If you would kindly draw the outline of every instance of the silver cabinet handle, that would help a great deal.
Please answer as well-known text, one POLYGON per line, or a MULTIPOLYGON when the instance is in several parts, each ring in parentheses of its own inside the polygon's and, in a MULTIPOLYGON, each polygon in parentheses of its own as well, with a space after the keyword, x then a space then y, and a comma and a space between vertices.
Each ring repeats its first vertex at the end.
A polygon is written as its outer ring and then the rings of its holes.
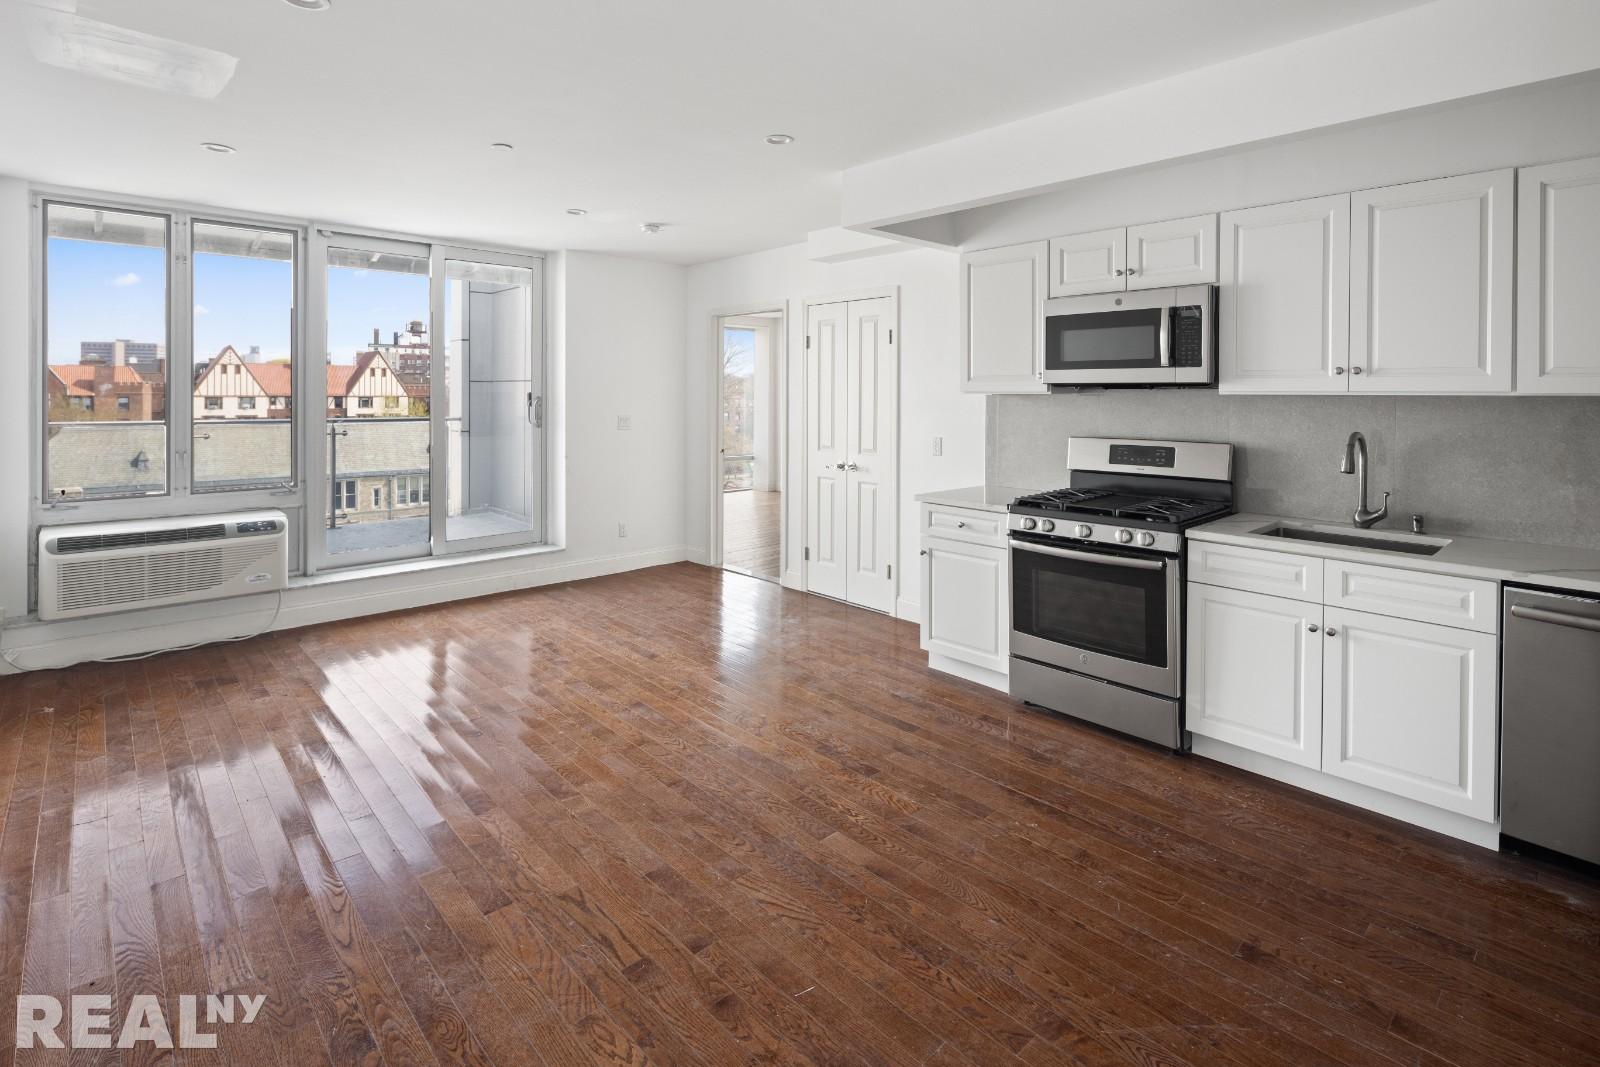
POLYGON ((1334 369, 1334 375, 1344 375, 1346 372, 1346 368, 1340 366, 1335 368, 1334 369))
POLYGON ((1319 627, 1316 623, 1311 623, 1307 625, 1308 632, 1315 633, 1319 631, 1319 627))
POLYGON ((1523 605, 1514 605, 1509 608, 1511 616, 1561 626, 1600 632, 1600 618, 1586 617, 1564 612, 1523 605))
POLYGON ((1333 627, 1328 627, 1326 631, 1326 636, 1330 638, 1336 637, 1338 631, 1333 627))

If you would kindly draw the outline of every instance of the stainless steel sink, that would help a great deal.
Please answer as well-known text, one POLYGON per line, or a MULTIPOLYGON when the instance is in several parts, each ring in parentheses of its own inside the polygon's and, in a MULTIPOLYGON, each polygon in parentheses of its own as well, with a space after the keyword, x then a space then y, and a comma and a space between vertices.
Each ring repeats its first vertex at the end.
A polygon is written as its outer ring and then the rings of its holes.
POLYGON ((1315 543, 1330 544, 1369 550, 1428 556, 1434 555, 1450 543, 1449 539, 1431 538, 1414 535, 1396 534, 1368 530, 1352 531, 1343 528, 1311 525, 1289 525, 1279 523, 1253 531, 1254 534, 1315 543))

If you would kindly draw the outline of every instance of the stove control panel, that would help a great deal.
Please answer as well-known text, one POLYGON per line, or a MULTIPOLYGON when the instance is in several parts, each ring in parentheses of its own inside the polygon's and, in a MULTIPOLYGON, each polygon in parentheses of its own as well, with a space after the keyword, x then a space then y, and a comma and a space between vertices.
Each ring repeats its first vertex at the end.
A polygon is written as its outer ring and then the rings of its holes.
POLYGON ((1008 519, 1008 530, 1038 535, 1047 534, 1065 546, 1075 541, 1113 545, 1128 545, 1159 552, 1176 553, 1181 551, 1183 540, 1182 533, 1167 531, 1136 531, 1132 529, 1053 520, 1029 515, 1009 514, 1008 519))

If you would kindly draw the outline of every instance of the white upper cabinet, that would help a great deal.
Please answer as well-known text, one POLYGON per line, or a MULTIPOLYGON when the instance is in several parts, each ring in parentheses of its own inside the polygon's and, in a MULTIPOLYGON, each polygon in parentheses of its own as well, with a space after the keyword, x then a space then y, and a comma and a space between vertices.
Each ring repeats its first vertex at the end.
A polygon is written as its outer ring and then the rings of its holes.
POLYGON ((1219 363, 1219 390, 1224 393, 1306 393, 1347 391, 1349 354, 1350 272, 1349 268, 1350 196, 1339 195, 1223 213, 1221 217, 1219 363))
POLYGON ((1517 250, 1518 276, 1517 391, 1523 393, 1600 393, 1600 340, 1588 318, 1600 293, 1600 157, 1522 169, 1518 174, 1519 197, 1517 250))
POLYGON ((1498 638, 1490 634, 1328 607, 1324 611, 1325 633, 1322 768, 1327 773, 1485 821, 1495 818, 1498 638))
POLYGON ((1176 220, 1108 229, 1050 239, 1049 297, 1056 297, 1212 283, 1217 279, 1216 257, 1217 215, 1209 214, 1176 220))
POLYGON ((1126 242, 1126 289, 1133 290, 1212 283, 1217 280, 1217 214, 1207 214, 1187 218, 1128 227, 1126 242))
POLYGON ((1000 393, 1038 393, 1048 391, 1042 380, 1042 320, 1049 243, 1040 241, 967 253, 962 255, 961 284, 962 389, 971 392, 1000 393))
POLYGON ((1126 289, 1126 258, 1127 230, 1119 227, 1110 229, 1051 239, 1049 243, 1049 297, 1102 293, 1126 289))
POLYGON ((1513 170, 1507 169, 1352 193, 1352 301, 1350 335, 1349 391, 1391 393, 1468 393, 1509 392, 1512 387, 1513 170))

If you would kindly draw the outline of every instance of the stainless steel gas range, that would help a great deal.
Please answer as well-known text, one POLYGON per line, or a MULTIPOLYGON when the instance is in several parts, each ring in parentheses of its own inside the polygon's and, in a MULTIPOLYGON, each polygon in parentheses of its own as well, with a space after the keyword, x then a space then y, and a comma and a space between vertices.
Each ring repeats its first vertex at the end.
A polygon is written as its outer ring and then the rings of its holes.
POLYGON ((1182 700, 1184 673, 1184 528, 1233 512, 1232 445, 1223 444, 1072 437, 1069 442, 1069 486, 1059 490, 1019 497, 1009 507, 1012 614, 1010 692, 1016 698, 1172 748, 1187 749, 1182 700))

